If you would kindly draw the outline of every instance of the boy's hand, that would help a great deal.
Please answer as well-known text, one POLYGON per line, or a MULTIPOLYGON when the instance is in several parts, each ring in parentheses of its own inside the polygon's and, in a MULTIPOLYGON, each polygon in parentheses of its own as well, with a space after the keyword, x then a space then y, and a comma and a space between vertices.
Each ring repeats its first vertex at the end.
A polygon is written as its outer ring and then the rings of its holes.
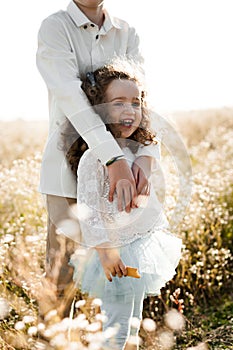
POLYGON ((124 159, 120 159, 122 160, 118 160, 107 167, 108 171, 109 179, 110 183, 109 200, 111 203, 113 200, 115 190, 116 191, 118 203, 118 210, 121 211, 125 210, 128 214, 131 210, 131 208, 135 208, 136 206, 137 194, 135 180, 132 171, 128 165, 127 161, 124 159))
POLYGON ((148 181, 149 178, 151 174, 152 166, 154 160, 152 157, 146 156, 141 156, 137 158, 136 158, 132 166, 132 170, 136 184, 136 188, 138 196, 139 195, 144 195, 148 196, 150 193, 150 185, 148 181))
POLYGON ((99 255, 100 261, 105 273, 107 279, 111 282, 112 282, 112 276, 116 277, 116 275, 120 278, 127 275, 127 271, 126 267, 122 261, 119 254, 118 250, 114 248, 99 248, 95 247, 99 255))

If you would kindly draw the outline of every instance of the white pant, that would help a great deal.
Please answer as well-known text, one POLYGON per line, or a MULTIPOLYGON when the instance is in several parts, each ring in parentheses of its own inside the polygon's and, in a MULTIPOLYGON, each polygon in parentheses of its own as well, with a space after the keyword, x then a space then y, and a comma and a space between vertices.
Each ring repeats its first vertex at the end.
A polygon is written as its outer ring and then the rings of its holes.
POLYGON ((131 299, 127 297, 127 303, 125 300, 124 295, 121 301, 120 297, 117 302, 105 302, 103 299, 103 304, 101 308, 105 313, 108 319, 103 326, 103 330, 105 330, 109 327, 114 327, 114 325, 118 324, 120 328, 119 329, 117 335, 115 336, 116 344, 117 345, 116 349, 120 350, 124 349, 124 347, 130 334, 138 337, 138 334, 140 327, 136 328, 130 328, 130 321, 132 317, 137 317, 140 321, 142 318, 143 305, 144 295, 144 286, 140 286, 140 284, 138 284, 137 288, 134 292, 131 299))

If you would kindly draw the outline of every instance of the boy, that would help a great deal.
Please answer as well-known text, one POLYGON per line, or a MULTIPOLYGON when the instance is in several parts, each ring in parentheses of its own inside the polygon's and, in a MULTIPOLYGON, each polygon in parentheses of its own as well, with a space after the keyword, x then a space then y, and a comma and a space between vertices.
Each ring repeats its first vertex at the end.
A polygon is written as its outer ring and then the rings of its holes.
POLYGON ((154 146, 142 147, 138 153, 136 160, 131 170, 124 158, 121 149, 108 131, 98 115, 92 110, 81 88, 80 75, 96 69, 115 56, 126 56, 139 62, 143 61, 139 47, 139 38, 134 28, 124 21, 110 16, 103 5, 104 1, 98 0, 74 0, 69 3, 66 11, 60 11, 46 18, 42 23, 38 37, 37 66, 48 88, 50 121, 49 122, 49 135, 42 162, 40 184, 40 192, 46 194, 47 201, 48 221, 47 251, 46 262, 46 277, 54 281, 56 267, 57 255, 61 255, 61 264, 56 282, 57 294, 62 296, 65 288, 71 282, 73 270, 68 264, 70 255, 74 249, 74 244, 70 239, 63 237, 66 246, 65 253, 61 254, 61 236, 57 237, 56 231, 59 221, 68 218, 68 210, 71 205, 76 203, 76 178, 72 173, 66 161, 64 153, 58 146, 61 128, 67 117, 78 132, 83 138, 99 160, 104 164, 110 164, 108 168, 110 183, 109 201, 112 201, 115 191, 117 196, 119 210, 123 210, 124 201, 126 213, 136 206, 136 198, 138 194, 148 194, 148 183, 147 178, 150 173, 152 161, 159 147, 154 146))

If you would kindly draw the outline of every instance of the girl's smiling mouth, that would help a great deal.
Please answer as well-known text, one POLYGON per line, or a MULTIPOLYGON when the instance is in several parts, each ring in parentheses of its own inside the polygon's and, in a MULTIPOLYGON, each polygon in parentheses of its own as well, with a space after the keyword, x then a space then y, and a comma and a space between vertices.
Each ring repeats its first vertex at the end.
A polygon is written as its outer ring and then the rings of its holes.
POLYGON ((134 119, 128 118, 124 119, 123 118, 120 122, 120 125, 127 127, 131 127, 133 125, 134 121, 134 119))

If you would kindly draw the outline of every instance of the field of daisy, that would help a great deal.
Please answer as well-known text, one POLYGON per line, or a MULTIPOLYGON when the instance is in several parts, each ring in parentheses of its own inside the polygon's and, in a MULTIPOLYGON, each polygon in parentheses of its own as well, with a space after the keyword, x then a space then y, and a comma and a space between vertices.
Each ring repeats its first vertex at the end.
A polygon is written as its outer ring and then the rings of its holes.
MULTIPOLYGON (((233 109, 223 108, 216 110, 196 111, 176 113, 168 118, 175 133, 182 142, 182 147, 189 162, 188 197, 180 200, 180 190, 186 188, 187 179, 181 179, 172 143, 168 148, 162 145, 162 167, 166 176, 166 193, 161 194, 168 217, 172 222, 175 233, 183 239, 182 257, 175 278, 164 287, 160 296, 147 298, 144 303, 144 311, 140 334, 141 340, 141 349, 155 350, 184 349, 190 350, 225 349, 233 349, 233 146, 233 109), (181 213, 179 220, 173 220, 181 213)), ((99 310, 101 300, 92 300, 76 291, 70 318, 61 319, 56 308, 56 297, 52 289, 41 286, 44 272, 46 225, 46 213, 43 198, 37 191, 41 158, 47 134, 47 122, 28 122, 19 120, 11 122, 0 122, 0 349, 20 349, 93 350, 102 349, 103 340, 107 338, 114 342, 114 328, 105 333, 100 330, 105 317, 99 310), (38 315, 38 308, 45 304, 51 309, 43 320, 38 315)), ((127 346, 127 350, 133 349, 135 340, 132 336, 127 346)))

